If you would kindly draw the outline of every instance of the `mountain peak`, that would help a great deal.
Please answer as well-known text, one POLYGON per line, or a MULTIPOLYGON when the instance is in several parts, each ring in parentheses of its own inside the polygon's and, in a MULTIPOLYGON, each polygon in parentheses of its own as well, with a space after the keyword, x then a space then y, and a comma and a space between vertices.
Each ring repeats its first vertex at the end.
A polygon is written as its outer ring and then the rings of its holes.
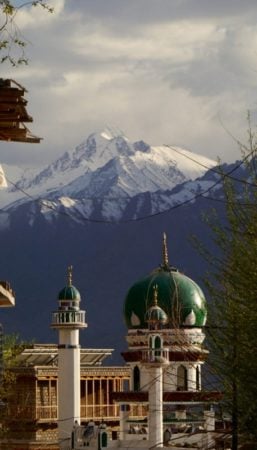
POLYGON ((116 129, 108 127, 106 127, 106 128, 98 133, 97 134, 103 138, 110 141, 116 138, 121 138, 121 137, 125 140, 129 141, 129 140, 121 130, 116 129))
MULTIPOLYGON (((193 181, 205 174, 209 168, 215 166, 216 162, 202 156, 191 153, 187 150, 178 147, 158 146, 151 146, 142 139, 132 143, 122 132, 108 128, 102 131, 91 133, 85 140, 71 150, 66 152, 56 160, 45 168, 32 176, 23 176, 16 184, 17 189, 14 188, 9 204, 13 203, 15 196, 25 202, 28 198, 23 195, 25 190, 32 197, 38 197, 58 202, 63 197, 69 198, 75 202, 85 203, 88 209, 90 199, 90 211, 97 206, 96 202, 100 199, 107 212, 114 208, 110 203, 111 198, 118 202, 122 199, 132 199, 139 195, 148 193, 152 195, 158 192, 170 191, 175 187, 187 181, 193 181)), ((120 209, 120 213, 124 209, 124 205, 120 209)))
POLYGON ((74 151, 70 153, 72 159, 74 160, 72 166, 77 167, 83 161, 87 161, 90 170, 93 163, 94 169, 103 165, 109 160, 117 155, 130 155, 134 154, 134 150, 133 145, 125 135, 120 132, 115 133, 108 129, 105 129, 104 131, 92 133, 82 143, 75 147, 74 151))

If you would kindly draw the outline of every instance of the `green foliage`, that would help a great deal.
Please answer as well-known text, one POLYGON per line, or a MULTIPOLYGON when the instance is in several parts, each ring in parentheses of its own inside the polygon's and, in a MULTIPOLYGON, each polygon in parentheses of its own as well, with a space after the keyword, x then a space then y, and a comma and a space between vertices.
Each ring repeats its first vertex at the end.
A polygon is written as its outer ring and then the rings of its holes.
POLYGON ((19 336, 15 334, 9 335, 4 335, 3 342, 3 346, 2 353, 3 357, 2 366, 3 371, 2 374, 0 388, 0 399, 4 400, 8 397, 11 385, 15 380, 15 376, 12 370, 15 366, 16 362, 16 356, 22 352, 26 346, 26 343, 20 340, 19 336))
POLYGON ((12 334, 10 335, 4 335, 2 352, 3 356, 3 361, 2 363, 3 371, 1 375, 0 386, 0 421, 1 425, 0 430, 0 436, 5 436, 8 431, 8 424, 5 419, 8 418, 9 411, 8 410, 8 405, 12 400, 15 393, 14 387, 16 382, 16 374, 15 372, 16 358, 24 349, 28 344, 21 340, 17 334, 12 334))
POLYGON ((226 224, 222 223, 217 215, 213 214, 208 218, 208 222, 213 232, 214 240, 220 253, 219 257, 215 258, 206 252, 207 258, 212 264, 212 269, 206 279, 206 283, 210 296, 208 319, 209 330, 210 362, 224 389, 224 408, 232 417, 233 434, 232 439, 232 449, 236 450, 241 442, 249 441, 253 443, 257 441, 257 359, 255 354, 256 344, 257 312, 257 144, 255 136, 250 129, 248 146, 241 146, 246 176, 243 180, 239 182, 224 175, 223 182, 225 196, 226 224))
POLYGON ((18 334, 12 334, 8 335, 4 335, 3 342, 3 357, 4 367, 7 369, 11 367, 15 364, 15 357, 21 353, 25 348, 25 347, 29 344, 22 340, 21 340, 18 334))
POLYGON ((0 0, 0 63, 8 62, 14 67, 24 64, 28 64, 28 60, 25 51, 28 42, 23 36, 17 25, 15 20, 18 13, 21 8, 30 6, 31 7, 41 7, 52 14, 53 8, 48 5, 48 3, 43 0, 29 1, 25 2, 18 6, 15 6, 15 1, 5 0, 0 0))

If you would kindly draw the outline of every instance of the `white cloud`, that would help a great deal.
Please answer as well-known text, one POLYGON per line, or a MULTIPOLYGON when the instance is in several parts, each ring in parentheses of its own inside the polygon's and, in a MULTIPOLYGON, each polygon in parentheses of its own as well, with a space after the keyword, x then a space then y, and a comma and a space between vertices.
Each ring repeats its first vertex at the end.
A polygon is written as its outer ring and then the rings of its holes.
POLYGON ((36 29, 36 30, 40 27, 46 27, 56 22, 59 18, 64 9, 65 0, 51 0, 48 2, 49 6, 54 8, 54 13, 49 12, 45 8, 44 11, 40 5, 32 7, 23 7, 19 10, 17 14, 17 18, 16 22, 20 29, 26 32, 27 30, 32 29, 36 29))
POLYGON ((78 144, 87 134, 108 124, 123 129, 131 138, 138 139, 142 138, 154 144, 177 144, 212 157, 218 155, 230 160, 236 159, 239 154, 235 144, 222 127, 221 122, 234 134, 241 139, 245 129, 244 119, 247 109, 256 109, 256 73, 257 15, 252 1, 245 1, 244 6, 238 1, 234 0, 234 8, 227 8, 221 1, 206 0, 162 1, 161 9, 154 0, 118 0, 108 0, 109 10, 106 5, 106 0, 84 1, 54 0, 55 13, 51 15, 36 8, 20 12, 19 25, 32 45, 27 49, 30 60, 29 66, 17 69, 6 69, 5 75, 14 78, 29 89, 28 111, 35 119, 30 128, 36 134, 44 136, 44 140, 35 150, 18 144, 12 144, 11 151, 2 149, 3 159, 30 162, 47 162, 55 158, 60 152, 78 144))

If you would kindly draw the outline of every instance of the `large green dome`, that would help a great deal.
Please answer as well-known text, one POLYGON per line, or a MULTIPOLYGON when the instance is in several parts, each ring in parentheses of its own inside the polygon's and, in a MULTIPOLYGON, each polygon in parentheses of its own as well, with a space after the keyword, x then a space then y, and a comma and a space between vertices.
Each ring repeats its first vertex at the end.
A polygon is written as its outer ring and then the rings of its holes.
MULTIPOLYGON (((151 274, 135 283, 129 290, 126 297, 124 307, 124 316, 126 324, 129 329, 144 329, 148 327, 146 320, 146 313, 153 304, 154 292, 154 286, 158 286, 158 306, 168 315, 168 322, 166 326, 170 328, 183 327, 201 327, 205 325, 207 316, 206 300, 202 291, 198 285, 191 279, 168 265, 167 249, 164 247, 164 261, 161 267, 154 270, 151 274)), ((166 244, 166 236, 165 238, 165 246, 166 244)))

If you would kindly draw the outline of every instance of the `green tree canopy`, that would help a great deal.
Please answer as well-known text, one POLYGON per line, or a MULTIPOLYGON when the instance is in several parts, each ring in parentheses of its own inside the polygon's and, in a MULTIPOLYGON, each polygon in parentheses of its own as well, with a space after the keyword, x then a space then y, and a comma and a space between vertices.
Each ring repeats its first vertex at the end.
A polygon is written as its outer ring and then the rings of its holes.
POLYGON ((17 363, 16 358, 24 349, 28 345, 25 341, 21 340, 17 334, 12 334, 8 335, 3 335, 1 345, 1 369, 0 392, 0 421, 1 425, 0 430, 0 437, 4 437, 8 432, 8 421, 5 419, 8 418, 8 403, 10 403, 13 398, 15 391, 14 386, 16 382, 16 376, 15 367, 17 363))
POLYGON ((234 172, 232 179, 223 174, 223 181, 226 217, 224 221, 215 213, 208 217, 208 222, 212 229, 219 256, 215 257, 205 252, 211 264, 211 269, 206 279, 206 284, 210 295, 209 316, 209 342, 211 353, 210 361, 223 387, 224 393, 223 407, 232 417, 232 450, 237 450, 242 443, 250 442, 252 450, 257 449, 257 385, 256 381, 257 369, 256 346, 257 312, 257 144, 255 135, 249 131, 249 146, 241 145, 243 161, 239 168, 244 174, 243 178, 237 180, 234 172))

